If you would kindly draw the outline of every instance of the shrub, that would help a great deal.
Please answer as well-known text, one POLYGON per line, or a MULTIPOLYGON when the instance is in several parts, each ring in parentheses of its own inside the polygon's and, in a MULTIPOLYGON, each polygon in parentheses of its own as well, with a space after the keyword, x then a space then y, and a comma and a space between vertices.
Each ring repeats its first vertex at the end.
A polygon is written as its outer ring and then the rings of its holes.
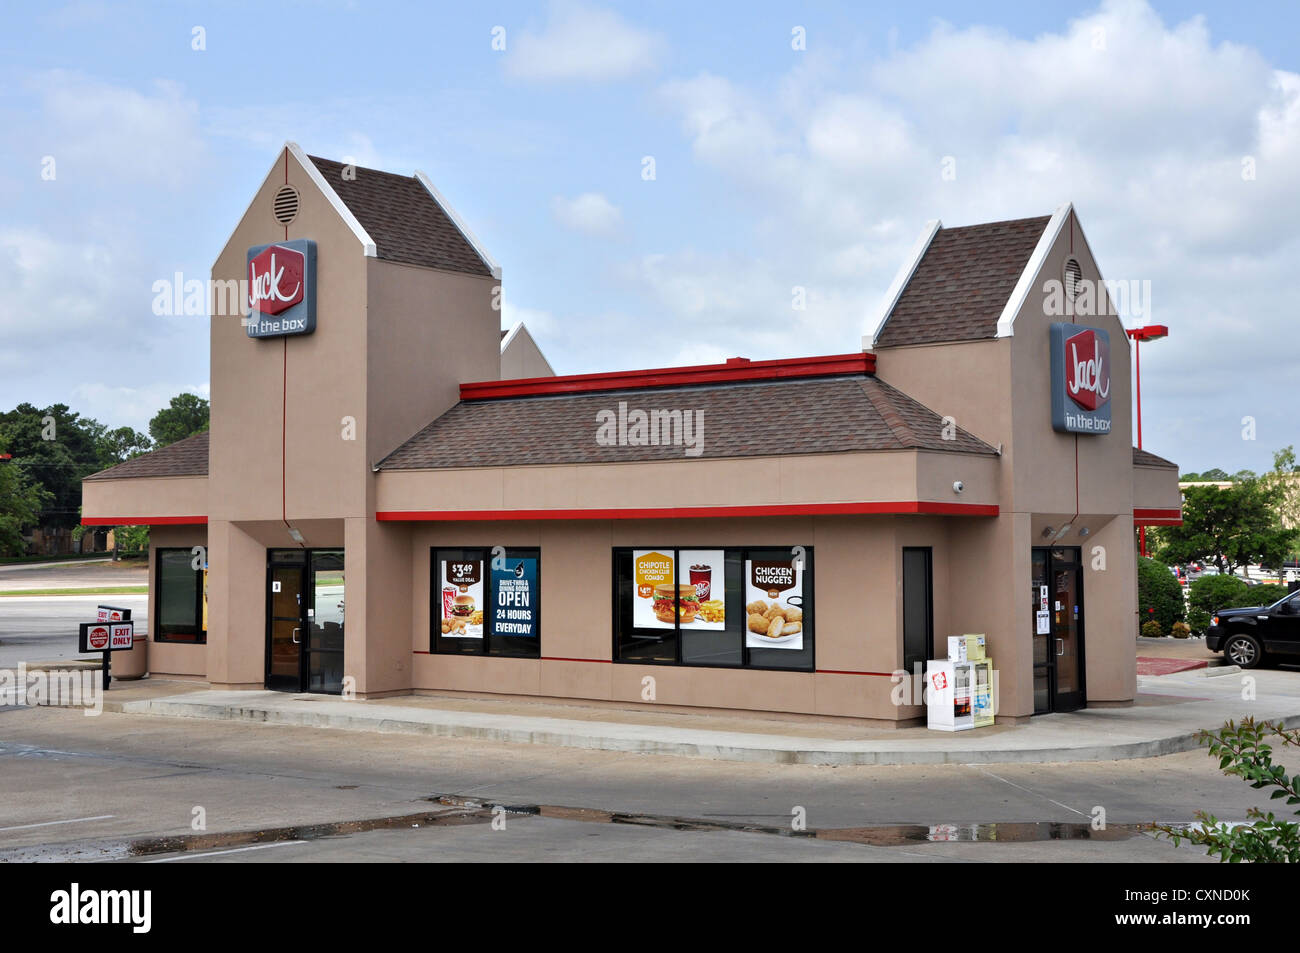
POLYGON ((1141 626, 1141 632, 1144 637, 1162 637, 1164 633, 1160 622, 1155 619, 1151 619, 1141 626))
POLYGON ((1239 605, 1262 606, 1270 605, 1287 595, 1288 591, 1286 585, 1272 584, 1263 584, 1248 588, 1247 597, 1249 601, 1239 605))
POLYGON ((1147 557, 1138 557, 1138 606, 1140 618, 1144 620, 1154 620, 1159 623, 1161 634, 1185 618, 1185 606, 1181 585, 1168 567, 1154 559, 1147 557))
POLYGON ((1185 639, 1190 636, 1190 628, 1185 622, 1178 622, 1173 625, 1171 632, 1172 638, 1185 639))
POLYGON ((1245 598, 1250 589, 1242 580, 1233 576, 1219 575, 1208 575, 1196 579, 1189 587, 1189 607, 1188 620, 1191 630, 1198 635, 1204 635, 1213 613, 1218 609, 1251 604, 1238 601, 1245 598))

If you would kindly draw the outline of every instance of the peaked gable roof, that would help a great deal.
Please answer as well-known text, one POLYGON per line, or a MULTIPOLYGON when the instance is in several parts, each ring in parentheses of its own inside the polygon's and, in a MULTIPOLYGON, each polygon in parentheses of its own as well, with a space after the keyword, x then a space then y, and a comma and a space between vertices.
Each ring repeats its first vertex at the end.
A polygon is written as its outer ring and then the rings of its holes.
POLYGON ((483 254, 455 216, 435 194, 421 175, 407 176, 355 166, 316 156, 307 156, 326 182, 373 240, 378 259, 490 277, 500 272, 483 254))
POLYGON ((901 287, 876 332, 873 345, 881 347, 974 340, 999 337, 999 321, 1031 261, 1053 216, 1044 216, 945 229, 939 222, 928 227, 931 236, 901 287))

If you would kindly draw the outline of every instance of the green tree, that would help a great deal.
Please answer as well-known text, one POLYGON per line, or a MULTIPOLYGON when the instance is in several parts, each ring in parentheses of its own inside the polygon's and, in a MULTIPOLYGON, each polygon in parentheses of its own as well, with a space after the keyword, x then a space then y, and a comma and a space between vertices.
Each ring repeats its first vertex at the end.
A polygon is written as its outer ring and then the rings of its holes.
POLYGON ((1149 557, 1138 557, 1138 576, 1139 624, 1144 624, 1153 619, 1159 623, 1162 631, 1168 632, 1176 622, 1183 621, 1185 614, 1184 602, 1181 585, 1168 567, 1149 557))
POLYGON ((161 410, 152 418, 149 424, 150 434, 158 447, 165 446, 208 429, 209 425, 209 404, 207 400, 190 393, 182 393, 172 398, 168 407, 161 410))
POLYGON ((1300 466, 1293 444, 1274 453, 1273 469, 1262 478, 1269 484, 1276 487, 1279 498, 1279 509, 1282 522, 1285 526, 1292 527, 1300 526, 1300 466))
POLYGON ((1194 580, 1189 586, 1189 611, 1188 622, 1191 629, 1196 635, 1204 635, 1213 613, 1220 609, 1238 607, 1250 603, 1242 601, 1248 598, 1251 587, 1237 577, 1225 575, 1206 575, 1194 580))
MULTIPOLYGON (((0 554, 16 556, 25 554, 26 548, 23 531, 37 523, 42 510, 48 503, 51 494, 10 461, 2 461, 0 465, 0 554)), ((5 445, 0 440, 0 448, 5 445)))
POLYGON ((128 426, 124 426, 111 430, 105 430, 100 440, 102 454, 106 459, 106 465, 110 466, 149 451, 152 445, 149 437, 128 426))
POLYGON ((1214 486, 1186 487, 1183 496, 1183 525, 1167 527, 1162 534, 1165 543, 1157 555, 1162 562, 1183 564, 1192 561, 1210 561, 1224 574, 1233 574, 1238 567, 1258 562, 1268 566, 1279 566, 1300 534, 1300 530, 1283 528, 1280 517, 1281 488, 1273 482, 1250 478, 1223 489, 1214 486))
POLYGON ((131 526, 118 526, 114 528, 114 536, 115 550, 119 553, 134 553, 147 552, 149 546, 150 532, 149 525, 133 525, 131 526))
POLYGON ((73 412, 64 403, 38 408, 29 403, 21 403, 14 410, 0 414, 0 442, 7 446, 13 458, 9 464, 23 471, 29 481, 42 487, 48 494, 43 500, 39 523, 43 527, 73 527, 79 522, 82 478, 117 461, 106 456, 102 440, 106 429, 102 424, 73 412))

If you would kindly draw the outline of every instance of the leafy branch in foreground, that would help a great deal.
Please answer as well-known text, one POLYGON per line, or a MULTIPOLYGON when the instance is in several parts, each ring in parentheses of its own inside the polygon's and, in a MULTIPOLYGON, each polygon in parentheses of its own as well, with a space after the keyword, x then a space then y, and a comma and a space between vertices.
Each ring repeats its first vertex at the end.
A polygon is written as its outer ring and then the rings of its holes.
MULTIPOLYGON (((1205 847, 1210 855, 1219 857, 1221 862, 1300 862, 1300 823, 1280 819, 1272 812, 1253 807, 1247 810, 1248 823, 1224 823, 1205 811, 1196 811, 1197 825, 1178 828, 1156 824, 1158 835, 1168 836, 1177 847, 1185 840, 1192 844, 1205 847)), ((1273 788, 1271 800, 1284 800, 1288 808, 1300 804, 1300 775, 1288 775, 1284 766, 1273 762, 1272 738, 1280 739, 1282 746, 1300 747, 1300 729, 1285 729, 1281 724, 1247 718, 1238 725, 1229 720, 1218 733, 1203 731, 1197 734, 1197 742, 1208 743, 1208 754, 1219 759, 1219 768, 1226 775, 1235 775, 1246 781, 1255 789, 1273 788)))

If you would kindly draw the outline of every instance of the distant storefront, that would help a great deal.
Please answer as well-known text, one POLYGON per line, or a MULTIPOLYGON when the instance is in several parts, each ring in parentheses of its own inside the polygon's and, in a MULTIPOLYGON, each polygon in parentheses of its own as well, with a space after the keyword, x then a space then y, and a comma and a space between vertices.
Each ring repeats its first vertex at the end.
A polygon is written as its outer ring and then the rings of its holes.
POLYGON ((851 353, 557 377, 523 326, 499 331, 500 269, 429 181, 309 157, 287 144, 213 266, 211 430, 86 478, 83 511, 88 525, 151 524, 150 668, 154 675, 198 679, 217 687, 386 695, 453 692, 583 700, 587 703, 841 716, 899 724, 923 716, 918 697, 899 697, 897 672, 945 655, 948 634, 982 633, 999 674, 999 718, 1133 701, 1136 693, 1134 525, 1180 520, 1176 466, 1131 446, 1128 342, 1115 316, 1054 313, 1052 280, 1072 296, 1100 274, 1070 205, 1049 216, 957 228, 929 224, 862 341, 851 353), (234 286, 251 306, 244 315, 220 299, 234 286))

